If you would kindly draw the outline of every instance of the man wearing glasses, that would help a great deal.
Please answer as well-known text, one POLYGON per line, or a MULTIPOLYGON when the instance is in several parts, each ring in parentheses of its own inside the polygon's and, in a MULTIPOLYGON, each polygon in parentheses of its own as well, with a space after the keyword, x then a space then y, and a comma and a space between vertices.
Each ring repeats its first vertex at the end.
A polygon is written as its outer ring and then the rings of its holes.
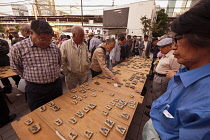
POLYGON ((11 57, 10 61, 11 65, 11 69, 19 75, 26 80, 26 85, 25 92, 26 90, 27 100, 28 104, 31 111, 56 98, 62 94, 62 83, 59 77, 61 64, 61 53, 58 47, 51 42, 52 37, 54 33, 51 27, 46 21, 36 20, 31 23, 30 37, 19 42, 12 46, 10 52, 11 57))

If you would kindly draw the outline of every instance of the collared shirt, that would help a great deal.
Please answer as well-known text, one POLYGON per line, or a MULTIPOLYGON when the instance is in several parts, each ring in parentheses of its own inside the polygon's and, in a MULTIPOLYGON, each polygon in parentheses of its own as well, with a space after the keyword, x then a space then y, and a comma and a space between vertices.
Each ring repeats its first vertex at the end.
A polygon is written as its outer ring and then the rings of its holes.
POLYGON ((27 38, 15 44, 11 47, 10 54, 10 65, 11 69, 26 80, 30 82, 41 84, 44 84, 53 82, 58 78, 60 73, 61 59, 61 55, 60 51, 58 47, 52 43, 46 48, 41 48, 37 46, 32 42, 31 38, 27 38))
POLYGON ((116 39, 115 46, 111 51, 110 54, 110 59, 114 62, 119 62, 120 60, 121 49, 120 45, 116 39))
POLYGON ((147 47, 148 41, 144 41, 144 47, 143 51, 145 51, 147 47))
POLYGON ((174 50, 172 50, 167 53, 168 54, 163 55, 163 56, 160 60, 156 68, 156 72, 162 74, 166 74, 166 70, 177 70, 182 67, 182 65, 178 63, 176 58, 175 58, 173 54, 174 50))
POLYGON ((100 39, 99 39, 94 36, 90 41, 89 50, 91 51, 94 47, 98 47, 101 43, 100 39))
POLYGON ((95 71, 98 72, 100 72, 102 69, 103 73, 112 78, 114 77, 113 73, 108 69, 106 63, 105 64, 105 59, 106 55, 103 49, 101 48, 97 48, 94 52, 92 59, 92 62, 90 68, 95 71))
POLYGON ((210 136, 210 81, 210 63, 209 63, 201 67, 188 71, 186 67, 180 69, 178 73, 173 77, 169 83, 167 91, 163 95, 153 102, 151 111, 150 116, 152 120, 155 129, 163 140, 179 139, 180 140, 208 140, 210 136))
POLYGON ((61 67, 62 71, 65 75, 69 72, 75 74, 84 75, 82 74, 87 74, 89 69, 90 63, 90 61, 88 55, 88 51, 86 45, 84 43, 80 44, 77 46, 73 39, 68 39, 70 40, 65 41, 61 46, 62 61, 62 65, 61 67))

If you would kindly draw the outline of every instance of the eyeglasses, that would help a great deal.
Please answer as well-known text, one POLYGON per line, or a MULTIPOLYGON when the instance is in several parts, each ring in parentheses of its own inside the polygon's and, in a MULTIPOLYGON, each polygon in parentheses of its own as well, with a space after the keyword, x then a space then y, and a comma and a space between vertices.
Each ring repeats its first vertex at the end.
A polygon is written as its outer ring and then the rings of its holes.
POLYGON ((181 36, 173 38, 175 43, 176 45, 177 43, 177 41, 184 38, 182 37, 184 36, 181 36))
POLYGON ((41 38, 38 38, 38 35, 35 33, 34 33, 37 38, 40 42, 51 42, 52 40, 53 39, 47 40, 41 38))

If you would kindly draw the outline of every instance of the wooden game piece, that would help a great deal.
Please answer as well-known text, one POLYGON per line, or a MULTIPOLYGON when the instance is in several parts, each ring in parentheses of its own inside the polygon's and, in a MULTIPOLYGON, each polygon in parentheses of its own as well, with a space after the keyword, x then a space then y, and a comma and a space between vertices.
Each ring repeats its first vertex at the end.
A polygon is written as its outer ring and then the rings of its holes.
POLYGON ((80 111, 79 110, 76 114, 75 112, 75 115, 81 118, 85 115, 80 111))
POLYGON ((91 110, 87 108, 83 108, 83 110, 86 114, 87 113, 91 110))
POLYGON ((89 89, 94 92, 95 90, 96 92, 96 90, 92 88, 93 89, 89 89))
POLYGON ((95 82, 94 83, 94 84, 99 85, 101 84, 97 81, 95 82))
POLYGON ((78 91, 75 89, 71 89, 70 92, 75 93, 78 91))
POLYGON ((121 133, 123 136, 126 131, 126 128, 123 127, 119 125, 116 126, 117 131, 121 133))
POLYGON ((124 105, 124 106, 127 105, 127 101, 121 100, 118 102, 124 105))
POLYGON ((89 140, 92 136, 93 134, 93 132, 86 130, 84 134, 89 140))
POLYGON ((116 102, 118 102, 120 100, 116 98, 112 99, 116 102))
POLYGON ((52 110, 57 111, 61 108, 60 107, 56 105, 55 105, 51 107, 52 110))
POLYGON ((87 98, 88 96, 85 94, 82 95, 83 98, 87 98))
POLYGON ((61 119, 58 118, 58 119, 54 121, 55 124, 59 126, 63 123, 61 119))
POLYGON ((112 108, 111 106, 107 105, 106 104, 106 108, 109 110, 113 109, 112 108))
POLYGON ((123 109, 124 105, 118 103, 117 105, 116 103, 116 107, 120 108, 118 109, 123 109))
POLYGON ((106 117, 109 113, 108 111, 102 111, 102 115, 103 113, 106 117))
POLYGON ((136 106, 133 104, 129 104, 129 107, 135 109, 136 106))
POLYGON ((109 84, 111 84, 111 82, 109 81, 106 82, 109 84))
POLYGON ((116 103, 114 102, 109 102, 110 104, 114 106, 116 103))
POLYGON ((121 116, 126 119, 129 119, 129 114, 125 113, 121 113, 121 116))
POLYGON ((37 123, 28 128, 29 131, 34 134, 40 131, 41 128, 39 124, 37 123))
POLYGON ((105 127, 101 127, 100 130, 101 133, 105 136, 107 136, 110 130, 111 129, 109 129, 105 127))
POLYGON ((106 118, 105 123, 109 128, 112 128, 113 127, 115 123, 112 121, 108 119, 107 120, 106 118))
POLYGON ((78 122, 77 121, 73 116, 71 119, 69 119, 70 122, 74 124, 78 122))
POLYGON ((93 104, 89 104, 88 106, 89 108, 93 109, 98 105, 93 104))
POLYGON ((93 93, 92 92, 91 96, 96 97, 98 95, 93 93))
POLYGON ((52 101, 51 101, 46 104, 50 106, 50 107, 54 105, 54 102, 52 101))
POLYGON ((82 101, 83 99, 84 98, 78 97, 77 96, 77 100, 82 101))
POLYGON ((46 110, 46 107, 44 105, 38 108, 41 112, 42 112, 46 110))
POLYGON ((74 140, 78 135, 76 133, 70 132, 69 134, 69 138, 72 140, 74 140))
POLYGON ((26 125, 29 125, 33 123, 33 120, 30 118, 24 122, 26 125))
POLYGON ((105 91, 104 90, 100 88, 99 91, 101 92, 105 91))
POLYGON ((74 94, 70 96, 72 97, 70 98, 76 99, 77 97, 78 96, 74 94))
POLYGON ((114 96, 116 94, 112 93, 109 93, 110 96, 114 96))
POLYGON ((76 100, 73 100, 71 103, 75 105, 78 103, 76 100))
POLYGON ((132 99, 134 96, 135 95, 129 94, 129 95, 132 99))

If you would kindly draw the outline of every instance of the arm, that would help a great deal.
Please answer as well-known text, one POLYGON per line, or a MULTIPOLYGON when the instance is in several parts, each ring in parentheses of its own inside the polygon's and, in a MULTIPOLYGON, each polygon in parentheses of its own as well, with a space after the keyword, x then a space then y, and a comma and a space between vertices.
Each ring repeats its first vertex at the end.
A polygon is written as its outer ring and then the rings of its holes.
POLYGON ((4 54, 5 55, 9 53, 9 46, 7 41, 1 40, 0 41, 1 42, 0 49, 0 53, 4 54))
POLYGON ((67 76, 68 71, 67 66, 67 62, 66 49, 65 44, 67 43, 63 43, 61 46, 60 51, 61 49, 61 70, 65 76, 66 74, 67 76))
POLYGON ((166 77, 170 79, 179 71, 177 70, 167 70, 166 73, 166 77))
POLYGON ((22 77, 23 77, 23 66, 21 53, 19 49, 17 48, 20 47, 15 45, 11 47, 10 54, 10 68, 16 73, 22 77))

